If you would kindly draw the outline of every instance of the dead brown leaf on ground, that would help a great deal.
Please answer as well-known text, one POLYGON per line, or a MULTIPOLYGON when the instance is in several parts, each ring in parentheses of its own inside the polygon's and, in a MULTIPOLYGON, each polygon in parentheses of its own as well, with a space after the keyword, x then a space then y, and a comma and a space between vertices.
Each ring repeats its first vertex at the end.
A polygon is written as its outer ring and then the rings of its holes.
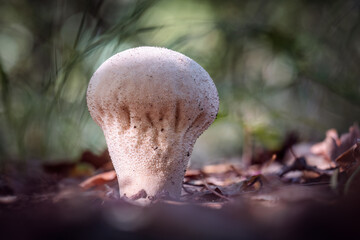
POLYGON ((116 174, 114 170, 113 170, 111 171, 110 171, 98 174, 87 179, 79 184, 81 188, 88 189, 96 186, 103 185, 116 179, 116 174))
POLYGON ((334 161, 343 153, 350 148, 356 143, 358 138, 360 138, 360 130, 357 123, 349 128, 349 132, 341 135, 340 137, 335 129, 331 129, 326 132, 326 137, 324 141, 316 144, 312 146, 311 151, 312 153, 324 156, 324 157, 330 161, 334 161))
MULTIPOLYGON (((266 161, 246 167, 240 164, 226 163, 208 165, 198 169, 188 169, 184 177, 182 194, 179 200, 164 198, 155 199, 150 209, 157 209, 158 205, 174 208, 174 220, 187 209, 196 207, 207 213, 214 210, 215 217, 229 211, 232 217, 241 215, 245 222, 257 221, 272 227, 282 226, 290 220, 289 213, 295 219, 306 207, 309 202, 319 204, 323 206, 330 206, 337 202, 343 191, 341 189, 346 185, 351 193, 358 188, 359 181, 351 175, 359 165, 360 143, 355 144, 345 151, 333 162, 324 159, 324 153, 329 149, 324 142, 333 143, 335 135, 333 131, 322 144, 323 149, 319 156, 315 156, 310 150, 310 144, 300 147, 296 145, 289 147, 283 155, 288 160, 280 159, 274 154, 266 161), (339 165, 342 172, 335 179, 334 172, 338 175, 339 169, 333 167, 335 163, 339 165)), ((37 192, 21 191, 16 180, 19 174, 15 174, 9 177, 12 181, 0 181, 4 185, 0 190, 0 208, 26 208, 35 204, 41 205, 46 203, 52 206, 65 206, 69 209, 80 208, 86 203, 89 209, 102 209, 106 205, 112 205, 111 212, 124 211, 115 216, 119 221, 116 226, 126 227, 131 206, 130 199, 120 198, 116 178, 116 174, 108 160, 104 161, 103 157, 88 152, 83 154, 81 163, 47 166, 44 176, 33 170, 31 176, 42 176, 41 181, 52 176, 59 176, 52 182, 56 187, 37 192), (15 191, 7 191, 4 187, 9 186, 15 191)), ((185 221, 192 221, 192 226, 197 226, 202 223, 193 220, 193 214, 191 210, 185 221)), ((347 146, 347 142, 338 137, 337 152, 341 146, 347 146)), ((153 222, 151 215, 141 215, 140 219, 153 222)), ((145 192, 141 192, 131 197, 133 200, 144 196, 145 192)), ((136 211, 146 214, 147 208, 136 207, 136 211)), ((40 182, 26 179, 20 183, 35 183, 35 185, 40 182)), ((170 211, 164 211, 155 216, 164 216, 170 211)), ((201 218, 202 221, 207 222, 207 217, 201 218)), ((343 138, 348 139, 351 134, 343 138)))
POLYGON ((346 151, 339 156, 336 160, 336 162, 340 167, 342 171, 345 171, 350 174, 360 165, 360 141, 359 141, 351 147, 346 151))

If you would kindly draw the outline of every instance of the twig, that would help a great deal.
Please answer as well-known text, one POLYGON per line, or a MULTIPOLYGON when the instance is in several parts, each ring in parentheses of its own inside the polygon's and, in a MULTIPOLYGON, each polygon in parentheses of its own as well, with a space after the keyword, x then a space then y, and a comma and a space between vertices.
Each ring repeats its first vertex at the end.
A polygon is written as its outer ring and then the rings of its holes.
POLYGON ((289 148, 291 154, 292 154, 295 159, 297 159, 298 158, 294 151, 292 147, 289 148))
POLYGON ((210 187, 206 181, 206 179, 202 176, 204 175, 201 175, 202 177, 203 182, 206 188, 210 191, 215 195, 219 197, 228 201, 231 201, 231 199, 217 192, 211 188, 210 187))
POLYGON ((191 183, 189 182, 183 182, 183 184, 197 187, 203 187, 206 185, 202 184, 200 185, 191 183))
POLYGON ((314 182, 306 183, 298 184, 301 186, 310 186, 323 185, 327 185, 331 184, 327 181, 323 182, 314 182))
POLYGON ((295 158, 295 162, 291 165, 289 166, 285 166, 279 175, 281 177, 288 173, 288 172, 295 171, 311 171, 320 174, 329 174, 329 172, 335 170, 333 169, 320 169, 314 166, 309 166, 306 161, 305 157, 297 157, 299 158, 295 158))

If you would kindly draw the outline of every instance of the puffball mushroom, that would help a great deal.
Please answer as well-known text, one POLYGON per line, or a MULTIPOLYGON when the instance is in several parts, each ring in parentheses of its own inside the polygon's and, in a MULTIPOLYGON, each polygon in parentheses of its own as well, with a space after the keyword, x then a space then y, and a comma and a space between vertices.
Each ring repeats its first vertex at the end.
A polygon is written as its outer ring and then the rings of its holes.
POLYGON ((180 53, 165 48, 151 47, 138 47, 121 52, 109 58, 97 69, 90 81, 87 92, 87 102, 90 113, 95 122, 102 128, 113 164, 117 175, 120 191, 120 195, 146 204, 161 196, 166 196, 176 199, 181 195, 182 181, 196 140, 211 124, 217 115, 219 104, 218 94, 215 85, 207 72, 193 60, 180 53))

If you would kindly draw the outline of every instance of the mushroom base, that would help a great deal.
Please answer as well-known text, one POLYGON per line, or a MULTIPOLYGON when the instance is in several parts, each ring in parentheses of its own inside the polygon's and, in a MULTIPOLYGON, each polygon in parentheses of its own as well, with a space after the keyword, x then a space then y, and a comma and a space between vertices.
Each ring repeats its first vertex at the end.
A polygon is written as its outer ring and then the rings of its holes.
POLYGON ((121 197, 125 197, 131 200, 141 204, 147 204, 155 200, 160 199, 176 199, 180 198, 183 177, 184 174, 173 175, 169 176, 160 175, 142 175, 135 173, 130 176, 122 173, 125 171, 119 170, 118 183, 119 183, 120 195, 121 197))
POLYGON ((105 131, 109 151, 115 170, 117 174, 120 192, 120 196, 144 204, 150 203, 152 201, 161 198, 177 199, 181 196, 182 183, 192 150, 194 141, 189 141, 188 139, 178 138, 169 134, 167 139, 161 139, 154 141, 150 134, 146 135, 131 135, 132 133, 120 135, 116 134, 109 134, 105 131), (144 138, 137 138, 141 136, 144 138))

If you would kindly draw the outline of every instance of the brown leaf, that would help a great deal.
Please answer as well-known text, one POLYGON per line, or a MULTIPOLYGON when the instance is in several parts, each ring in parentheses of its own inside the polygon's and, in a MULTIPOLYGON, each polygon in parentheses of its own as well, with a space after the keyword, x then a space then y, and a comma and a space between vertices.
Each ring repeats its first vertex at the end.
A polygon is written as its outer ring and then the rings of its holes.
POLYGON ((211 192, 218 197, 219 197, 228 201, 230 201, 230 199, 222 194, 221 190, 217 187, 214 189, 211 188, 206 181, 206 179, 203 179, 203 182, 206 188, 207 189, 211 192))
POLYGON ((237 168, 232 164, 226 163, 228 164, 221 164, 204 166, 201 170, 188 169, 185 174, 184 182, 186 183, 201 184, 202 182, 202 178, 205 177, 208 183, 213 185, 224 186, 231 184, 235 181, 237 181, 241 176, 243 174, 241 170, 237 168))
POLYGON ((322 155, 329 160, 334 161, 342 154, 348 149, 352 147, 356 142, 357 138, 360 138, 360 131, 358 126, 359 125, 355 124, 349 128, 349 132, 341 135, 340 139, 337 132, 334 128, 327 131, 325 140, 312 146, 311 152, 318 155, 322 155))
POLYGON ((263 186, 264 180, 265 182, 267 181, 265 177, 264 176, 260 174, 260 175, 251 176, 249 179, 244 181, 242 185, 242 190, 245 191, 250 191, 250 188, 253 191, 258 191, 263 186))
POLYGON ((110 182, 116 179, 116 174, 114 170, 113 170, 111 171, 110 171, 98 174, 87 179, 81 183, 80 182, 80 187, 85 188, 83 189, 88 189, 92 187, 102 185, 106 183, 110 182))
POLYGON ((340 145, 340 139, 339 139, 337 131, 335 129, 331 129, 326 132, 326 136, 325 140, 312 146, 310 151, 314 154, 318 155, 322 155, 329 160, 331 160, 331 153, 336 146, 339 145, 340 145))
POLYGON ((234 166, 232 164, 226 163, 222 163, 224 164, 208 165, 203 167, 201 171, 205 174, 219 174, 234 171, 234 166))
POLYGON ((187 169, 185 175, 185 177, 193 178, 197 178, 201 175, 201 171, 196 169, 187 169))
POLYGON ((342 171, 345 171, 349 173, 353 172, 360 163, 360 142, 359 142, 355 144, 350 148, 342 154, 336 159, 337 164, 339 165, 342 171))

